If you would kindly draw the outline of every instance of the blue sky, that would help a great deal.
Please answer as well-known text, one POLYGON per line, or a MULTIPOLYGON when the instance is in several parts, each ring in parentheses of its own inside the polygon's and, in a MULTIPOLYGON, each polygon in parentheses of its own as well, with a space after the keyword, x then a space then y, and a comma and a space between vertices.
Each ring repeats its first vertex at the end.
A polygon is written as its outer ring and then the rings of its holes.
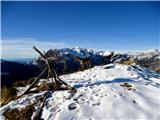
POLYGON ((130 51, 139 50, 143 50, 155 48, 159 48, 159 40, 158 36, 160 33, 158 30, 159 26, 159 22, 158 18, 160 15, 159 10, 160 2, 35 2, 32 1, 28 2, 2 2, 1 11, 2 9, 2 24, 2 57, 8 58, 9 57, 34 57, 33 52, 31 48, 32 44, 36 45, 42 49, 46 50, 50 48, 54 48, 69 47, 77 46, 91 48, 95 49, 114 50, 130 51))

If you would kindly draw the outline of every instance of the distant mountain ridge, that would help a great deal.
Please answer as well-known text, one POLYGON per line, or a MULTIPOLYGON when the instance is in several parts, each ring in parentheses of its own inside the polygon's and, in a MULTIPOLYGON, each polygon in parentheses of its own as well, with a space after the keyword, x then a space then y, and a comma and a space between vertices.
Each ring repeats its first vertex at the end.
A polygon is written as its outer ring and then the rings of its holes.
MULTIPOLYGON (((54 67, 58 74, 62 74, 75 72, 80 70, 80 63, 74 58, 67 55, 69 54, 83 58, 89 57, 91 62, 91 66, 102 65, 107 64, 111 62, 114 63, 125 63, 126 61, 130 63, 135 63, 143 67, 149 68, 150 69, 156 72, 160 73, 160 51, 159 49, 155 49, 143 52, 124 53, 120 53, 112 51, 96 51, 91 49, 76 47, 74 48, 50 49, 45 53, 46 57, 52 57, 56 58, 56 62, 55 60, 53 66, 54 67), (113 52, 114 54, 111 58, 104 61, 105 56, 107 56, 113 52)), ((1 73, 2 81, 6 80, 5 81, 5 82, 10 79, 18 80, 19 79, 23 79, 23 75, 28 79, 29 77, 33 77, 42 69, 43 69, 44 62, 42 61, 38 58, 39 59, 15 59, 17 60, 12 59, 11 61, 3 59, 1 59, 1 68, 2 66, 1 73), (10 74, 11 75, 13 76, 11 78, 10 74), (28 73, 24 73, 24 71, 26 72, 28 73), (36 74, 33 73, 37 72, 36 73, 36 74), (20 77, 17 76, 22 76, 20 77), (23 74, 22 73, 23 70, 23 74)))
MULTIPOLYGON (((46 52, 47 56, 50 57, 54 54, 51 53, 55 53, 52 51, 58 50, 63 57, 69 53, 71 54, 82 58, 89 57, 89 56, 96 60, 97 56, 99 56, 99 58, 102 58, 101 61, 102 62, 103 62, 103 57, 108 55, 112 53, 111 52, 115 53, 114 54, 111 59, 111 62, 116 63, 114 62, 130 61, 134 62, 139 65, 143 67, 149 68, 150 69, 156 72, 160 72, 160 50, 158 49, 153 49, 144 51, 136 52, 128 52, 124 53, 120 52, 108 51, 97 51, 90 49, 83 48, 77 47, 73 48, 69 48, 55 49, 51 49, 46 52)), ((104 63, 99 63, 99 64, 103 64, 104 63)))
POLYGON ((144 52, 140 52, 126 53, 118 53, 113 56, 111 61, 114 62, 118 62, 120 63, 128 61, 129 63, 129 61, 133 63, 135 63, 143 67, 149 68, 150 69, 156 72, 160 73, 160 50, 158 49, 152 49, 154 50, 149 50, 144 52))

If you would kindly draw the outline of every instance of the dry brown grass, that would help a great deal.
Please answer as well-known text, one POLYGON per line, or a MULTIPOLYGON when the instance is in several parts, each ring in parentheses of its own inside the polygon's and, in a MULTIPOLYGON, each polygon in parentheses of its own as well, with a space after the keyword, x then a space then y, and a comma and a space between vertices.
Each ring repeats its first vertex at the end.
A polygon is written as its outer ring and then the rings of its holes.
POLYGON ((27 85, 31 84, 35 79, 36 78, 31 78, 27 80, 15 80, 11 87, 25 87, 27 85))
POLYGON ((12 86, 17 87, 25 87, 27 85, 31 84, 35 79, 36 78, 31 78, 27 80, 16 80, 13 84, 12 86))
POLYGON ((16 88, 12 87, 13 88, 9 88, 4 86, 4 87, 1 88, 1 106, 3 106, 10 102, 12 100, 16 98, 17 92, 16 88))
POLYGON ((45 83, 41 85, 36 87, 36 90, 39 91, 52 90, 54 90, 55 86, 55 84, 51 83, 45 83))
POLYGON ((25 87, 26 85, 24 80, 18 80, 14 82, 13 85, 15 87, 25 87))
POLYGON ((159 67, 155 69, 155 72, 160 73, 160 67, 159 67))
POLYGON ((123 61, 119 62, 120 64, 131 65, 135 63, 135 61, 133 60, 125 60, 127 61, 123 61))
POLYGON ((119 85, 128 89, 129 90, 133 90, 131 89, 136 90, 132 88, 134 87, 128 83, 124 83, 119 85))
POLYGON ((16 94, 17 92, 16 88, 19 87, 24 87, 29 84, 31 84, 34 80, 34 78, 31 78, 31 79, 24 81, 26 80, 18 80, 13 83, 12 86, 8 87, 7 86, 3 86, 0 91, 1 92, 1 96, 0 105, 3 106, 10 102, 10 101, 19 98, 15 95, 18 95, 16 94))
POLYGON ((25 84, 30 85, 28 84, 34 83, 32 82, 36 79, 35 78, 31 78, 27 80, 26 79, 25 84))
POLYGON ((34 104, 31 104, 27 106, 23 109, 19 110, 17 109, 19 108, 17 108, 4 112, 4 117, 8 120, 31 120, 32 114, 33 116, 33 111, 35 111, 34 104))

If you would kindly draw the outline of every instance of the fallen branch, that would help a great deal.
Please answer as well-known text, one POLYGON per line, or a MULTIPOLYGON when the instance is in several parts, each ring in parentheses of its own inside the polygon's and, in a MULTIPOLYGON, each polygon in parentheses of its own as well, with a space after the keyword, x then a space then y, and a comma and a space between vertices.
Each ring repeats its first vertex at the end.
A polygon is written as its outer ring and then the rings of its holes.
POLYGON ((41 118, 42 110, 45 104, 46 100, 55 90, 52 91, 46 95, 46 98, 45 96, 41 104, 41 105, 36 112, 33 118, 33 120, 40 120, 41 118))

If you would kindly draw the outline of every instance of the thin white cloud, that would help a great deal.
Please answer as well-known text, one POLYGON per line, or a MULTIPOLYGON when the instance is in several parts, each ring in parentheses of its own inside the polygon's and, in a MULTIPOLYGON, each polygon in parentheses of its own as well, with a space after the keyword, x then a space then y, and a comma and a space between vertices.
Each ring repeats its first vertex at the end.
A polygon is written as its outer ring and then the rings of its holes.
POLYGON ((32 49, 33 45, 37 46, 40 50, 44 51, 48 51, 46 50, 53 48, 58 48, 69 47, 68 45, 63 42, 58 42, 42 41, 38 41, 34 39, 30 38, 18 38, 14 39, 9 39, 1 40, 1 58, 23 58, 36 57, 39 55, 32 49))

